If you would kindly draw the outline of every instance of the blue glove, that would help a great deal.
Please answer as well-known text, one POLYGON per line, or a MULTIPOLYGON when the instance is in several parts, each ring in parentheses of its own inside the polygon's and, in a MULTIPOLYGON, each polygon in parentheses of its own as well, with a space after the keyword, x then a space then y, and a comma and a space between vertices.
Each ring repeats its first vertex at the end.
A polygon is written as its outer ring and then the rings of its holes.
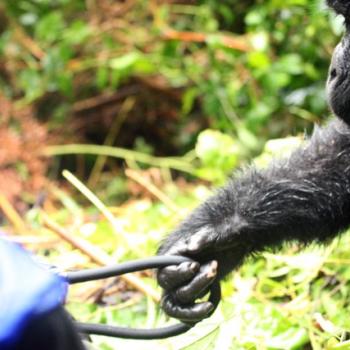
POLYGON ((64 279, 41 266, 35 262, 29 253, 24 250, 21 246, 12 243, 0 236, 0 349, 6 349, 11 347, 21 335, 27 325, 33 320, 39 318, 43 315, 48 313, 63 304, 67 293, 67 283, 64 279))

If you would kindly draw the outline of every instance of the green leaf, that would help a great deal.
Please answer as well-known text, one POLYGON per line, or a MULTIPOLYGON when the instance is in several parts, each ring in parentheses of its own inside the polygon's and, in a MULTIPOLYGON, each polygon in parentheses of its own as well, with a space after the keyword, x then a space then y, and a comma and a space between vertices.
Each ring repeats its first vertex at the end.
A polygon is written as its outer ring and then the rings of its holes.
POLYGON ((109 61, 109 65, 113 71, 112 78, 118 82, 122 79, 131 75, 136 74, 149 74, 155 72, 155 67, 151 61, 144 55, 136 51, 134 51, 120 57, 114 58, 109 61))
POLYGON ((141 59, 142 55, 140 53, 133 51, 135 52, 131 52, 119 57, 111 59, 109 63, 110 67, 115 70, 119 71, 123 71, 127 70, 131 68, 141 59))
POLYGON ((267 340, 266 344, 269 349, 273 349, 280 350, 280 349, 287 350, 300 349, 300 347, 308 342, 308 336, 307 332, 304 328, 290 327, 289 329, 274 336, 267 340))
POLYGON ((199 92, 197 88, 188 88, 183 95, 182 100, 182 110, 183 114, 189 114, 192 109, 195 101, 199 94, 199 92))
POLYGON ((204 131, 199 135, 195 149, 196 154, 202 163, 202 167, 198 170, 198 175, 210 180, 217 181, 223 180, 228 173, 237 165, 239 153, 239 146, 230 136, 217 131, 208 129, 204 131))
POLYGON ((303 73, 303 63, 301 58, 300 55, 296 54, 288 54, 283 56, 282 56, 280 60, 276 63, 275 68, 287 73, 294 75, 298 75, 303 73))
POLYGON ((105 66, 101 66, 97 68, 96 77, 96 84, 99 89, 103 89, 104 88, 108 85, 109 77, 109 68, 105 66))
POLYGON ((84 22, 80 20, 75 20, 69 27, 65 29, 63 36, 63 38, 65 42, 71 45, 75 45, 84 43, 89 37, 92 33, 92 29, 84 22))
POLYGON ((270 66, 270 60, 266 53, 260 52, 253 52, 248 55, 248 62, 249 64, 252 68, 265 69, 270 66))
POLYGON ((63 33, 65 29, 65 23, 63 19, 62 13, 57 11, 53 11, 40 19, 35 28, 35 35, 38 40, 48 43, 52 43, 60 39, 61 39, 63 33))
POLYGON ((19 86, 23 89, 25 95, 25 99, 29 102, 34 100, 43 95, 44 93, 44 89, 42 80, 40 74, 35 70, 29 69, 27 69, 20 72, 18 82, 19 86))

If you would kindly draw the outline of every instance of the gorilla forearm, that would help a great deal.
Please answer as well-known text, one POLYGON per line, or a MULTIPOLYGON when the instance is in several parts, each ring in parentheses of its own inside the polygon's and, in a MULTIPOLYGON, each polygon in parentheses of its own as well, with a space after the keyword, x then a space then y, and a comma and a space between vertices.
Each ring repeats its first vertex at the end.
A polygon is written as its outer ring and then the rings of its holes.
POLYGON ((312 242, 326 242, 350 226, 350 65, 350 0, 327 0, 328 5, 337 13, 344 16, 346 32, 343 38, 334 51, 327 81, 327 98, 331 109, 337 117, 324 128, 316 130, 308 143, 294 152, 289 158, 272 163, 267 169, 257 170, 253 168, 230 180, 228 184, 194 211, 163 243, 159 251, 160 254, 174 254, 192 257, 197 263, 185 263, 178 266, 167 267, 158 271, 158 282, 164 289, 163 308, 169 315, 185 321, 197 321, 210 315, 214 306, 209 302, 196 303, 196 299, 204 294, 212 283, 218 280, 242 263, 247 256, 267 248, 275 248, 288 241, 295 241, 305 244, 312 242))
POLYGON ((279 246, 282 242, 295 240, 305 244, 315 241, 327 241, 348 226, 350 221, 350 128, 337 118, 324 128, 317 129, 309 142, 303 147, 294 152, 289 158, 272 164, 269 168, 259 171, 252 168, 244 174, 232 180, 193 212, 163 243, 159 253, 178 254, 191 256, 202 262, 215 259, 219 261, 219 275, 222 276, 241 263, 245 256, 268 247, 279 246))

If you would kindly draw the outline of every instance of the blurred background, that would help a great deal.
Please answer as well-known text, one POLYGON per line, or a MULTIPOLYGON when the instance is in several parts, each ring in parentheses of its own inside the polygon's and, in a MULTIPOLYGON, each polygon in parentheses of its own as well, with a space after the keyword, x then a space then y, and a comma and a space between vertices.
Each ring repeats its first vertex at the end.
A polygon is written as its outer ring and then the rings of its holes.
MULTIPOLYGON (((2 0, 0 6, 0 227, 12 240, 20 242, 52 263, 65 268, 80 268, 154 255, 161 239, 196 205, 226 180, 232 170, 254 161, 259 166, 265 166, 272 157, 287 154, 311 132, 315 123, 324 122, 330 114, 325 98, 324 87, 331 55, 342 33, 342 19, 328 12, 322 0, 226 0, 222 1, 130 0, 2 0)), ((251 261, 224 284, 225 308, 201 329, 175 339, 153 342, 135 342, 137 348, 181 349, 350 349, 345 330, 350 328, 347 309, 349 300, 350 251, 337 242, 326 248, 310 248, 301 252, 295 247, 288 247, 281 255, 268 253, 251 261)), ((134 276, 135 280, 117 279, 107 285, 100 282, 72 290, 68 308, 81 320, 121 324, 158 326, 167 322, 156 303, 159 293, 151 272, 134 276)), ((100 349, 124 348, 129 342, 97 338, 95 345, 100 349)), ((350 242, 346 234, 342 241, 350 242)))

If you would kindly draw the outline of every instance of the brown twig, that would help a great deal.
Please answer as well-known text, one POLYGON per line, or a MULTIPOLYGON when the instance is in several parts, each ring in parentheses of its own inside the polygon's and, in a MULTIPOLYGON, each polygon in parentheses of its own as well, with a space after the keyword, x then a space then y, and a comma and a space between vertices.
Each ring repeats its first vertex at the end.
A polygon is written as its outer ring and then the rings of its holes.
POLYGON ((115 103, 132 95, 137 94, 138 88, 135 84, 127 87, 120 89, 115 93, 107 93, 96 96, 91 97, 84 100, 78 101, 74 103, 73 108, 74 113, 80 113, 90 109, 98 108, 99 106, 107 104, 115 103))
MULTIPOLYGON (((91 244, 87 241, 76 237, 70 232, 53 221, 46 213, 42 212, 42 216, 43 222, 45 227, 56 234, 64 240, 74 247, 78 249, 90 258, 91 260, 100 265, 108 265, 115 264, 115 261, 112 261, 109 255, 102 250, 91 244)), ((159 302, 161 296, 155 290, 146 284, 136 276, 132 274, 121 275, 120 277, 129 284, 146 295, 150 296, 154 301, 159 302)))
POLYGON ((14 21, 14 20, 10 19, 10 23, 13 27, 15 36, 19 43, 33 55, 33 56, 39 60, 41 60, 45 57, 45 53, 39 46, 32 38, 28 36, 21 26, 14 21))
MULTIPOLYGON (((210 37, 210 34, 206 34, 202 33, 185 31, 176 31, 171 29, 167 29, 161 34, 165 40, 179 40, 185 42, 192 42, 203 43, 207 42, 210 37)), ((221 35, 220 37, 221 41, 224 46, 244 52, 247 52, 251 50, 251 48, 249 44, 241 39, 236 38, 226 35, 221 35)))
POLYGON ((18 233, 24 233, 26 229, 26 226, 24 222, 21 217, 16 210, 11 204, 6 197, 2 194, 0 194, 0 208, 1 210, 7 218, 12 224, 15 228, 18 233))

